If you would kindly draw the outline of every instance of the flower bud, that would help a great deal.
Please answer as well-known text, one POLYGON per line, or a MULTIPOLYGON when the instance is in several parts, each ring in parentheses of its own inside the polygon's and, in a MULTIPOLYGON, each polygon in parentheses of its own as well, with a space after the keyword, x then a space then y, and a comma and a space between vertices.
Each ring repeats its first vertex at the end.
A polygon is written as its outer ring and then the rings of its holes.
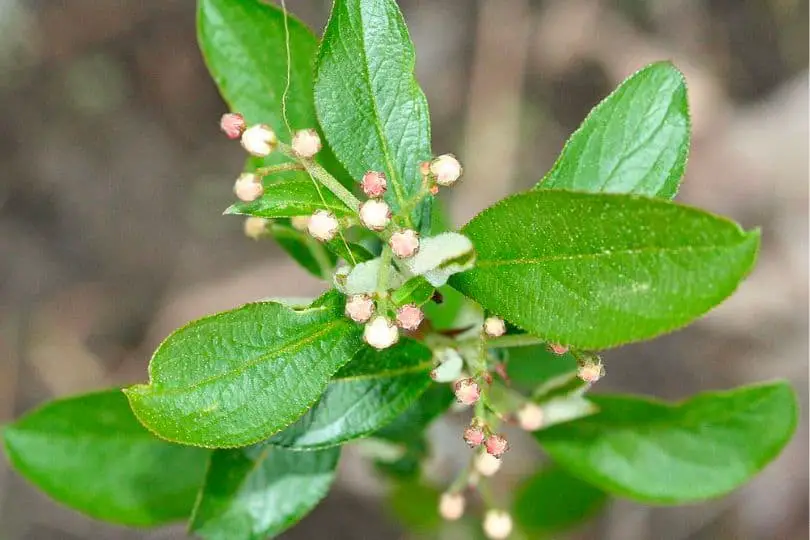
POLYGON ((465 378, 456 382, 454 386, 454 390, 457 401, 465 405, 471 405, 477 402, 480 397, 480 388, 477 382, 476 382, 471 378, 465 378))
POLYGON ((357 294, 348 298, 345 308, 346 315, 354 321, 360 323, 364 323, 370 319, 374 311, 374 302, 371 297, 365 294, 357 294))
POLYGON ((492 540, 504 540, 511 534, 513 527, 513 523, 510 514, 502 510, 498 510, 492 509, 487 512, 484 519, 483 526, 484 531, 487 537, 492 540))
POLYGON ((393 345, 398 341, 399 335, 397 327, 386 318, 382 316, 377 316, 366 324, 363 337, 367 344, 379 350, 387 348, 393 345))
POLYGON ((272 129, 267 125, 263 124, 257 124, 246 129, 242 134, 241 139, 241 143, 244 149, 252 155, 259 157, 264 157, 270 154, 273 150, 278 141, 276 136, 272 129))
POLYGON ((451 154, 444 154, 434 159, 430 164, 430 172, 436 177, 436 183, 442 186, 449 186, 456 182, 462 173, 462 167, 458 160, 451 154))
POLYGON ((539 405, 530 402, 521 407, 516 413, 519 425, 523 429, 527 431, 535 431, 541 428, 543 424, 543 410, 539 405))
POLYGON ((506 328, 504 320, 498 317, 488 317, 484 322, 484 331, 488 336, 493 337, 498 337, 504 335, 506 331, 506 328))
POLYGON ((226 135, 230 139, 237 139, 242 135, 246 127, 246 123, 244 117, 238 113, 227 113, 222 115, 220 122, 220 128, 226 135))
POLYGON ((420 245, 419 236, 417 232, 413 230, 407 229, 406 230, 398 231, 392 234, 389 240, 389 245, 394 255, 400 258, 407 258, 412 256, 417 253, 420 245))
POLYGON ((258 217, 247 217, 244 222, 244 234, 250 238, 256 240, 266 232, 268 223, 268 220, 258 217))
POLYGON ((295 132, 291 142, 291 147, 295 155, 301 158, 311 158, 321 150, 322 146, 320 138, 316 130, 312 129, 303 129, 295 132))
POLYGON ((569 349, 568 347, 560 344, 556 344, 552 343, 548 345, 550 346, 549 347, 554 354, 561 355, 565 354, 569 349))
POLYGON ((408 304, 401 307, 397 310, 396 322, 399 327, 405 330, 416 330, 422 322, 424 318, 424 313, 419 307, 414 304, 408 304))
POLYGON ((295 216, 291 218, 291 224, 293 228, 299 231, 307 231, 310 219, 310 216, 295 216))
POLYGON ((486 436, 481 426, 475 420, 465 429, 463 437, 466 443, 472 448, 481 445, 484 441, 486 436))
POLYGON ((379 198, 385 193, 387 186, 386 176, 383 172, 367 171, 362 179, 361 184, 362 189, 366 196, 370 198, 379 198))
POLYGON ((332 240, 337 233, 339 227, 339 223, 333 214, 325 210, 317 210, 309 219, 307 229, 311 236, 320 241, 326 242, 332 240))
POLYGON ((427 176, 430 174, 431 162, 429 161, 425 161, 420 163, 420 174, 423 176, 427 176))
POLYGON ((604 366, 597 360, 595 361, 590 359, 585 361, 578 366, 577 373, 579 378, 587 383, 592 384, 601 379, 605 374, 604 366))
POLYGON ((371 199, 361 204, 359 210, 360 219, 364 226, 375 231, 382 231, 389 223, 391 216, 391 212, 388 204, 381 200, 375 199, 371 199))
POLYGON ((439 503, 439 513, 443 519, 452 521, 458 519, 463 515, 465 507, 465 501, 464 496, 460 493, 445 493, 441 495, 439 503))
POLYGON ((496 434, 492 434, 485 440, 485 445, 487 453, 497 458, 499 458, 509 450, 509 445, 507 440, 502 435, 496 434))
POLYGON ((501 460, 486 452, 479 452, 474 459, 474 467, 477 472, 483 476, 488 477, 492 476, 500 469, 502 462, 501 460))
POLYGON ((244 173, 239 176, 234 185, 233 189, 236 197, 245 202, 250 202, 255 200, 263 194, 263 186, 260 177, 251 173, 244 173))

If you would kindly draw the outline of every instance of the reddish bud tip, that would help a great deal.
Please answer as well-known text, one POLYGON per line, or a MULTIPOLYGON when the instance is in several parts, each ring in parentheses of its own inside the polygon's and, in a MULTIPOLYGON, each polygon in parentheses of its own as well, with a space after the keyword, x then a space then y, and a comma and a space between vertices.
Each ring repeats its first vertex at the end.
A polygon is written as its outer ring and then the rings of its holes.
POLYGON ((454 390, 457 401, 465 405, 471 405, 477 402, 480 397, 480 388, 477 382, 476 382, 471 378, 465 378, 456 382, 454 386, 454 390))
POLYGON ((492 434, 485 440, 485 445, 487 453, 495 457, 499 458, 509 450, 509 444, 504 436, 497 434, 492 434))
POLYGON ((240 113, 227 113, 222 115, 220 122, 220 128, 226 135, 230 139, 239 139, 247 126, 244 118, 240 113))
POLYGON ((484 441, 486 436, 482 427, 476 424, 472 424, 465 429, 463 437, 466 443, 472 448, 481 445, 484 441))
POLYGON ((553 344, 549 344, 549 348, 554 354, 561 355, 565 354, 569 349, 568 347, 560 344, 555 344, 551 343, 553 344))
POLYGON ((361 187, 366 196, 370 198, 379 198, 385 193, 387 186, 386 176, 383 172, 370 171, 366 172, 361 181, 361 187))

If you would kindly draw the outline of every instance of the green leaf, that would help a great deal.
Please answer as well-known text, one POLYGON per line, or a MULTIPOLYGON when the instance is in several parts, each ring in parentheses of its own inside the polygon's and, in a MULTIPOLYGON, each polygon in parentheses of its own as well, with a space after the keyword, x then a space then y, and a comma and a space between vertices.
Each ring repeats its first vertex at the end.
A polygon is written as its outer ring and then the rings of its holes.
POLYGON ((392 422, 377 432, 374 436, 388 441, 408 443, 417 437, 432 422, 448 410, 454 399, 453 393, 448 385, 432 385, 422 395, 418 401, 411 405, 408 409, 392 422))
POLYGON ((299 231, 284 223, 273 222, 269 229, 272 236, 278 243, 292 258, 313 275, 321 279, 329 279, 334 269, 336 258, 326 247, 305 232, 299 231))
MULTIPOLYGON (((335 0, 316 60, 315 105, 326 138, 352 177, 358 180, 369 170, 386 172, 389 185, 385 198, 395 211, 420 189, 422 180, 418 165, 431 157, 429 116, 427 102, 413 75, 415 59, 412 45, 400 11, 393 0, 335 0)), ((422 216, 422 209, 417 209, 412 216, 422 216)))
POLYGON ((344 242, 344 239, 339 236, 325 244, 330 251, 348 263, 353 265, 371 260, 375 257, 367 248, 360 244, 349 242, 344 242))
POLYGON ((508 349, 507 372, 513 384, 522 389, 529 390, 547 381, 563 374, 576 372, 577 366, 576 359, 569 351, 559 356, 549 350, 546 344, 512 348, 508 349))
POLYGON ((190 515, 198 488, 203 480, 208 451, 171 444, 155 438, 137 422, 119 389, 52 401, 27 414, 14 423, 5 427, 3 434, 6 454, 17 471, 54 499, 93 518, 130 526, 152 526, 186 518, 190 515))
POLYGON ((600 413, 572 422, 558 425, 535 433, 536 438, 555 461, 573 474, 611 493, 648 503, 679 504, 720 496, 742 485, 776 457, 790 439, 796 427, 798 413, 794 392, 786 382, 775 382, 727 391, 701 394, 681 403, 672 405, 645 398, 625 396, 590 396, 600 409, 600 413))
POLYGON ((562 531, 570 528, 589 518, 602 508, 607 499, 606 494, 590 484, 570 475, 560 468, 553 467, 544 470, 523 481, 518 488, 513 505, 513 514, 517 523, 522 530, 536 534, 562 531))
POLYGON ((322 209, 332 212, 335 216, 340 217, 351 215, 352 211, 347 207, 330 191, 324 187, 320 187, 320 192, 311 179, 295 179, 265 183, 263 196, 251 202, 238 202, 226 209, 225 214, 247 215, 265 218, 279 218, 311 215, 317 210, 322 209))
POLYGON ((265 439, 288 426, 306 412, 325 390, 331 376, 347 363, 361 346, 360 328, 343 315, 344 302, 340 295, 330 291, 308 309, 295 311, 273 302, 255 303, 195 321, 173 333, 158 348, 149 365, 150 381, 148 385, 136 385, 125 390, 133 410, 140 421, 159 436, 172 441, 207 447, 231 447, 248 445, 265 439))
POLYGON ((415 402, 431 383, 429 373, 433 366, 431 350, 420 343, 406 338, 394 347, 380 351, 365 347, 361 348, 352 360, 335 375, 319 402, 295 423, 269 440, 271 444, 299 450, 308 450, 334 446, 371 434, 392 421, 415 402))
POLYGON ((475 253, 472 242, 466 236, 453 232, 445 232, 432 237, 423 238, 420 242, 419 249, 417 253, 404 261, 404 265, 412 274, 423 276, 434 287, 445 285, 449 277, 454 274, 472 268, 475 262, 475 253))
POLYGON ((475 217, 461 230, 472 239, 479 257, 474 270, 454 276, 450 284, 488 309, 546 341, 587 349, 598 349, 648 339, 683 326, 700 317, 731 294, 753 266, 759 246, 759 231, 744 232, 736 223, 701 211, 659 200, 626 195, 581 193, 541 190, 508 197, 475 217))
POLYGON ((293 525, 314 508, 326 495, 333 482, 340 453, 339 448, 307 453, 298 453, 269 446, 258 445, 242 449, 216 450, 212 454, 204 485, 189 525, 189 530, 207 540, 261 540, 279 533, 293 525))
POLYGON ((442 520, 437 511, 441 494, 436 488, 422 483, 417 480, 397 481, 387 497, 387 506, 395 518, 411 532, 426 533, 436 529, 441 525, 442 520))
POLYGON ((436 330, 455 330, 479 325, 483 323, 483 312, 480 306, 450 286, 446 285, 437 289, 442 298, 441 302, 430 302, 424 305, 425 316, 436 330))
POLYGON ((630 193, 667 198, 674 198, 684 171, 689 147, 690 123, 685 82, 682 74, 668 61, 650 65, 631 76, 591 112, 581 126, 569 139, 556 163, 537 186, 544 189, 566 189, 593 192, 630 193))
POLYGON ((421 276, 415 276, 407 281, 391 294, 391 299, 395 306, 401 306, 407 304, 413 304, 421 306, 428 302, 434 296, 435 288, 421 276))

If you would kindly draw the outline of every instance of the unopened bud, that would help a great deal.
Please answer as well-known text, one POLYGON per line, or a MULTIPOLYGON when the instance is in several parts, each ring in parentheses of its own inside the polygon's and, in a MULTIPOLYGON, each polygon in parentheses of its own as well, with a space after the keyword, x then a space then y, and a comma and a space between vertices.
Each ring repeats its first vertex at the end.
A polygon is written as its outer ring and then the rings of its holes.
POLYGON ((398 308, 396 316, 396 322, 399 327, 405 330, 416 330, 422 322, 424 318, 424 313, 419 307, 414 304, 408 304, 398 308))
POLYGON ((236 139, 240 137, 245 130, 246 124, 244 117, 238 113, 227 113, 222 115, 220 122, 220 128, 226 135, 230 139, 236 139))
POLYGON ((303 129, 295 132, 291 142, 291 147, 295 155, 302 158, 311 158, 321 150, 322 146, 320 138, 316 130, 312 129, 303 129))
POLYGON ((548 345, 550 346, 549 347, 554 354, 561 355, 565 354, 569 349, 568 347, 560 344, 556 344, 552 343, 548 345))
POLYGON ((463 515, 465 507, 465 501, 464 496, 460 493, 445 493, 441 495, 439 503, 439 513, 443 519, 452 521, 458 519, 463 515))
POLYGON ((431 186, 429 190, 430 194, 435 196, 436 195, 439 193, 439 187, 436 185, 432 186, 431 186))
POLYGON ((477 472, 483 476, 488 477, 493 476, 501 467, 502 461, 486 452, 479 452, 474 459, 474 467, 477 472))
POLYGON ((258 217, 247 217, 244 222, 244 234, 250 238, 256 240, 264 234, 267 230, 268 220, 258 217))
POLYGON ((506 331, 506 328, 504 320, 498 317, 489 317, 485 320, 483 325, 484 331, 488 336, 493 337, 498 337, 504 335, 506 331))
POLYGON ((382 316, 377 316, 366 324, 363 337, 367 344, 379 350, 387 348, 393 345, 398 341, 399 335, 397 327, 386 318, 382 316))
POLYGON ((364 226, 375 231, 381 231, 387 226, 391 218, 391 213, 389 205, 382 200, 370 199, 361 204, 359 211, 360 218, 364 226))
POLYGON ((257 124, 246 129, 243 133, 241 139, 241 143, 244 149, 249 153, 258 157, 264 157, 270 154, 273 150, 278 141, 276 136, 272 129, 267 125, 263 124, 257 124))
POLYGON ((295 216, 291 218, 291 224, 293 228, 299 231, 307 231, 310 219, 310 216, 295 216))
POLYGON ((426 176, 430 174, 431 165, 431 161, 425 161, 420 163, 420 172, 422 176, 426 176))
POLYGON ((365 294, 358 294, 348 298, 345 308, 346 315, 354 321, 360 323, 368 321, 371 317, 374 311, 374 303, 371 297, 365 294))
POLYGON ((379 198, 385 193, 387 186, 386 176, 383 172, 369 171, 365 173, 362 179, 361 184, 362 189, 366 196, 370 198, 379 198))
POLYGON ((463 436, 466 443, 472 448, 479 446, 484 442, 486 436, 483 429, 478 423, 474 421, 471 425, 466 428, 463 436))
POLYGON ((509 449, 508 441, 501 435, 493 434, 486 438, 485 445, 487 453, 498 458, 505 454, 509 449))
POLYGON ((521 428, 527 431, 535 431, 541 428, 543 424, 543 411, 541 407, 534 403, 527 403, 517 411, 516 415, 521 428))
POLYGON ((327 242, 334 238, 337 233, 339 226, 338 221, 332 213, 324 210, 317 210, 309 219, 307 229, 310 235, 316 239, 322 241, 327 242))
POLYGON ((510 514, 502 510, 491 509, 485 515, 483 525, 484 532, 489 539, 494 540, 504 540, 511 534, 513 527, 513 523, 510 514))
POLYGON ((442 186, 449 186, 456 182, 462 173, 462 169, 461 165, 454 155, 450 154, 444 154, 434 159, 430 164, 430 172, 436 177, 436 183, 442 186))
POLYGON ((389 245, 394 255, 400 258, 407 258, 412 256, 417 253, 420 245, 419 236, 417 232, 413 230, 407 229, 406 230, 398 231, 392 234, 389 240, 389 245))
POLYGON ((233 189, 236 197, 245 202, 250 202, 255 200, 263 194, 263 186, 260 177, 251 173, 244 173, 239 176, 234 185, 233 189))
POLYGON ((591 360, 589 359, 580 364, 577 370, 577 374, 580 379, 590 384, 594 383, 601 379, 605 375, 605 371, 604 367, 599 360, 591 360))
POLYGON ((454 386, 454 390, 457 401, 465 405, 471 405, 477 402, 480 397, 480 388, 477 382, 476 382, 471 378, 465 378, 456 382, 454 386))

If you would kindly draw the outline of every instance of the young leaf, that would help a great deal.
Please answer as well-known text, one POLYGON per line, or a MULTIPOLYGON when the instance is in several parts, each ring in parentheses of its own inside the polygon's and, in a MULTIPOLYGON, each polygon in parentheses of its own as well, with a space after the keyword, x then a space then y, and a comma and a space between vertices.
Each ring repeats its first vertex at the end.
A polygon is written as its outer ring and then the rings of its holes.
POLYGON ((429 372, 432 367, 431 350, 418 342, 408 339, 389 349, 377 351, 367 347, 361 348, 352 360, 338 372, 317 404, 295 423, 269 440, 271 444, 299 450, 309 450, 338 445, 354 439, 366 436, 388 424, 415 402, 431 383, 429 372))
POLYGON ((728 297, 753 267, 759 244, 759 231, 746 232, 733 222, 695 209, 658 200, 625 195, 580 193, 540 190, 511 196, 478 215, 461 230, 473 240, 479 258, 473 270, 453 277, 450 284, 486 308, 544 340, 586 349, 599 349, 651 338, 688 324, 728 297))
POLYGON ((263 196, 251 202, 238 202, 226 209, 225 214, 247 215, 265 218, 279 218, 299 216, 308 216, 320 209, 324 209, 339 217, 351 215, 352 211, 348 208, 330 191, 324 187, 320 187, 320 192, 311 179, 294 179, 265 183, 263 196))
POLYGON ((278 534, 296 523, 319 503, 327 493, 333 482, 340 452, 340 448, 304 453, 298 453, 270 446, 258 445, 240 449, 216 450, 212 454, 207 474, 189 525, 190 531, 207 540, 259 540, 278 534))
POLYGON ((684 171, 689 147, 690 123, 685 82, 682 74, 669 62, 659 62, 646 67, 630 77, 592 111, 566 144, 559 158, 537 187, 543 189, 566 189, 593 192, 630 193, 665 198, 674 198, 684 171))
POLYGON ((361 346, 360 328, 344 317, 342 296, 332 292, 326 294, 308 309, 295 311, 276 303, 255 303, 195 321, 173 333, 158 348, 149 364, 150 382, 146 385, 136 385, 125 390, 133 410, 140 421, 159 436, 172 441, 207 447, 232 447, 253 444, 285 428, 302 415, 324 391, 331 376, 347 363, 361 346))
POLYGON ((299 231, 285 223, 273 222, 269 229, 272 236, 284 250, 297 262, 313 275, 321 279, 328 279, 333 272, 336 258, 326 247, 305 232, 299 231))
MULTIPOLYGON (((346 294, 352 295, 359 294, 370 294, 376 292, 380 272, 381 258, 378 257, 371 260, 357 264, 349 273, 346 278, 343 290, 346 294)), ((394 269, 389 267, 388 274, 388 285, 393 288, 398 287, 404 283, 405 278, 394 269)))
MULTIPOLYGON (((369 170, 386 172, 389 187, 384 197, 395 211, 405 200, 419 191, 422 183, 419 164, 431 157, 429 119, 427 102, 413 75, 414 53, 402 16, 394 0, 335 0, 316 61, 315 104, 326 138, 352 177, 358 180, 369 170)), ((413 216, 421 216, 422 211, 417 209, 413 216)))
POLYGON ((412 274, 422 276, 434 287, 445 285, 448 279, 452 275, 472 268, 475 262, 475 253, 472 242, 466 236, 453 232, 445 232, 432 237, 424 238, 420 243, 419 251, 412 257, 405 260, 404 264, 412 274))
POLYGON ((201 449, 170 444, 154 437, 136 421, 121 390, 116 389, 53 401, 27 414, 3 430, 6 455, 17 471, 54 499, 93 518, 130 526, 152 526, 186 518, 190 515, 198 488, 204 477, 205 465, 209 452, 201 449))
POLYGON ((401 306, 407 304, 414 304, 421 306, 428 302, 434 296, 435 288, 421 276, 415 276, 407 281, 391 294, 391 300, 397 306, 401 306))
POLYGON ((795 430, 798 415, 795 396, 789 384, 781 381, 727 391, 701 394, 679 404, 671 405, 645 398, 625 396, 590 396, 600 409, 597 414, 537 432, 535 437, 556 462, 578 477, 611 493, 644 502, 660 504, 680 504, 720 496, 738 487, 756 474, 781 451, 795 430))
POLYGON ((513 514, 517 523, 522 530, 536 534, 559 532, 570 528, 587 519, 601 509, 607 499, 606 494, 597 488, 571 475, 556 466, 541 471, 522 482, 518 488, 513 505, 513 514))

